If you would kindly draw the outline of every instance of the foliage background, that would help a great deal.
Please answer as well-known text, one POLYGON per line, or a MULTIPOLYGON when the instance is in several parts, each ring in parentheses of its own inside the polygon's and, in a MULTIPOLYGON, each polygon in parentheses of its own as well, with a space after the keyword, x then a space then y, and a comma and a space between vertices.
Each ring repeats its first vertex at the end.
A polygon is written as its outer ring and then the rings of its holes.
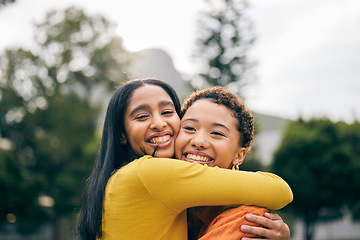
POLYGON ((75 221, 86 179, 89 175, 97 152, 99 119, 103 106, 116 86, 127 80, 126 68, 129 61, 128 53, 122 46, 122 39, 114 36, 112 24, 101 16, 87 16, 81 9, 69 8, 64 11, 55 11, 49 12, 44 22, 37 25, 35 39, 38 48, 33 52, 19 48, 6 50, 0 57, 0 132, 1 140, 8 145, 0 149, 0 190, 2 194, 0 201, 0 222, 4 223, 15 217, 20 233, 32 233, 44 222, 51 222, 54 226, 54 240, 63 234, 64 230, 59 226, 63 218, 75 221))
MULTIPOLYGON (((81 9, 70 8, 63 11, 53 11, 48 13, 45 21, 37 25, 35 37, 36 49, 32 51, 20 48, 8 49, 1 53, 0 64, 0 135, 1 139, 0 156, 0 229, 15 220, 18 232, 27 234, 37 230, 44 223, 52 223, 55 229, 53 239, 70 238, 67 230, 72 229, 79 205, 84 184, 91 168, 97 151, 99 135, 97 131, 102 110, 113 89, 119 84, 127 80, 127 66, 132 60, 130 54, 124 49, 122 39, 114 34, 114 25, 101 16, 88 16, 81 9), (63 218, 71 222, 67 227, 62 226, 63 218)), ((272 169, 290 183, 295 195, 295 200, 287 209, 283 217, 294 215, 308 224, 307 239, 311 239, 314 234, 313 225, 319 221, 328 221, 342 216, 344 207, 350 209, 354 219, 359 219, 360 207, 358 191, 359 187, 359 123, 333 122, 327 119, 312 119, 308 121, 300 119, 291 123, 285 132, 282 143, 276 154, 272 169)), ((205 25, 201 25, 206 34, 200 34, 197 42, 199 51, 198 56, 204 65, 204 71, 197 76, 203 86, 224 85, 241 94, 241 88, 246 82, 242 82, 253 66, 251 62, 240 62, 246 58, 246 52, 254 40, 251 31, 243 43, 236 21, 230 23, 227 14, 235 14, 224 10, 204 13, 203 18, 205 25), (231 52, 243 47, 244 59, 231 58, 231 52), (235 38, 221 34, 223 22, 235 38), (207 21, 218 21, 215 28, 206 25, 207 21), (243 64, 239 71, 237 64, 243 64), (225 77, 217 82, 219 76, 225 77)), ((253 160, 247 159, 245 168, 255 170, 263 168, 257 160, 256 151, 252 151, 254 155, 253 160)), ((224 1, 231 5, 233 1, 224 1)))

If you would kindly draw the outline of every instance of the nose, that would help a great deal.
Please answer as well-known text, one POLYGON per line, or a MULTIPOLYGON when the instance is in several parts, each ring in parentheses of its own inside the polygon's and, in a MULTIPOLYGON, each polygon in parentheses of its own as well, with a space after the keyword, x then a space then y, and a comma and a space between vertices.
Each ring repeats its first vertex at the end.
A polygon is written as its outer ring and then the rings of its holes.
POLYGON ((166 127, 167 125, 167 123, 160 114, 155 114, 154 116, 153 114, 152 122, 150 126, 151 129, 155 129, 160 130, 166 127))
POLYGON ((204 149, 209 148, 209 141, 207 139, 206 133, 204 133, 200 131, 197 132, 197 133, 193 135, 192 139, 190 140, 190 144, 197 149, 204 149))

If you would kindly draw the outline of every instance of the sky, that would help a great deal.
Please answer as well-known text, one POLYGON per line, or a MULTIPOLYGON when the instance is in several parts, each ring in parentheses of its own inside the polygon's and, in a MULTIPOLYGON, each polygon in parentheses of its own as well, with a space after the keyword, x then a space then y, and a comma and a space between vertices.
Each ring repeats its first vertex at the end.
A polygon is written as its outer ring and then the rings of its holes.
MULTIPOLYGON (((341 120, 350 123, 355 120, 360 120, 360 0, 249 0, 250 8, 247 13, 254 23, 254 30, 257 39, 252 48, 250 56, 257 64, 255 71, 257 81, 245 88, 246 103, 251 110, 262 113, 291 119, 317 117, 327 117, 335 121, 341 120)), ((60 1, 50 0, 16 0, 16 3, 0 9, 0 51, 6 48, 17 47, 31 48, 33 43, 34 23, 43 21, 47 11, 55 9, 61 10, 73 5, 83 8, 87 14, 101 14, 117 25, 116 34, 123 38, 125 48, 130 51, 137 51, 149 48, 159 48, 165 50, 171 57, 177 70, 184 74, 191 75, 195 71, 191 56, 195 46, 197 14, 204 8, 204 0, 180 0, 176 1, 162 0, 104 0, 100 1, 88 0, 64 0, 60 1)))

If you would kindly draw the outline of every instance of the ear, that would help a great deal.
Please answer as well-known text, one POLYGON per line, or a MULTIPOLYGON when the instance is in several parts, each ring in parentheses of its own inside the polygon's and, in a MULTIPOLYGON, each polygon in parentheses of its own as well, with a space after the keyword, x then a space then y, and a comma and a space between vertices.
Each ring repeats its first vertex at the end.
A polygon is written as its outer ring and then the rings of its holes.
POLYGON ((234 158, 233 164, 234 166, 239 165, 241 165, 243 162, 245 158, 246 154, 247 153, 246 148, 242 147, 238 149, 235 155, 235 160, 234 158))
POLYGON ((126 145, 127 143, 127 139, 125 135, 126 134, 122 134, 120 138, 120 142, 122 145, 126 145))

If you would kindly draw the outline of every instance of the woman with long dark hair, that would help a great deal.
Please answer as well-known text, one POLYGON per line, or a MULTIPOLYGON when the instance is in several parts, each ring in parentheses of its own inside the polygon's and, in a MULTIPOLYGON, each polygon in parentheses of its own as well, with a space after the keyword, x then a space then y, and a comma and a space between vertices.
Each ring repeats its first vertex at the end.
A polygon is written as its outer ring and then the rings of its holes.
POLYGON ((174 142, 180 128, 180 103, 174 90, 164 82, 150 79, 127 82, 115 92, 109 103, 103 129, 103 134, 97 160, 87 186, 80 213, 78 232, 80 239, 92 240, 97 238, 108 239, 187 239, 186 218, 186 209, 193 206, 210 205, 241 204, 250 204, 262 206, 272 209, 278 209, 292 201, 292 193, 287 183, 277 176, 269 173, 236 172, 225 169, 213 168, 205 166, 167 158, 174 156, 174 142), (256 189, 262 189, 266 185, 266 191, 252 191, 256 189), (223 183, 228 182, 235 182, 231 187, 223 183))

